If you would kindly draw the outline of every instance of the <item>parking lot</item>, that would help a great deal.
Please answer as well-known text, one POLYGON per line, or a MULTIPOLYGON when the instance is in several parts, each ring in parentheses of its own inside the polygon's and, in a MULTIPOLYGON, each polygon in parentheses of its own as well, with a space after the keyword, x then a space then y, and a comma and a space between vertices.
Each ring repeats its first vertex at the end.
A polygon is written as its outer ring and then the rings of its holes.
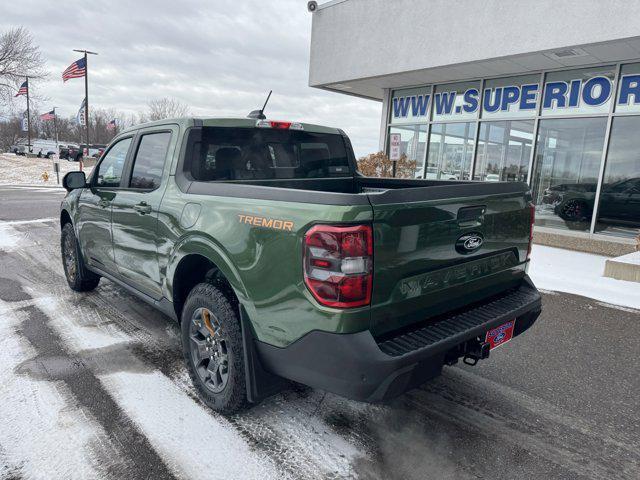
POLYGON ((545 291, 543 315, 531 331, 496 351, 477 367, 459 366, 446 368, 442 376, 386 405, 362 404, 296 385, 241 414, 226 418, 207 409, 197 398, 182 364, 178 326, 106 279, 93 293, 75 294, 66 286, 59 258, 58 206, 64 192, 54 188, 1 186, 0 191, 0 425, 0 478, 363 478, 398 479, 489 478, 638 479, 640 470, 640 377, 637 370, 640 359, 640 311, 612 307, 587 298, 545 291))

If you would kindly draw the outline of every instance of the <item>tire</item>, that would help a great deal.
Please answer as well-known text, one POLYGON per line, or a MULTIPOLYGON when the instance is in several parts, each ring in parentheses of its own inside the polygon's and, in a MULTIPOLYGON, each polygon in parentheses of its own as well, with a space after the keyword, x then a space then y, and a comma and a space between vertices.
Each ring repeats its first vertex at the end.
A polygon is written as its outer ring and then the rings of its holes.
POLYGON ((96 288, 100 280, 100 276, 88 270, 85 265, 80 251, 79 246, 73 227, 71 223, 66 223, 63 228, 61 235, 61 256, 66 279, 69 286, 72 290, 79 292, 91 291, 96 288))
POLYGON ((188 296, 181 315, 181 326, 183 353, 189 374, 200 397, 210 408, 221 413, 228 414, 234 413, 246 408, 248 404, 246 394, 244 355, 241 327, 238 315, 229 300, 221 290, 211 283, 200 283, 194 287, 188 296))

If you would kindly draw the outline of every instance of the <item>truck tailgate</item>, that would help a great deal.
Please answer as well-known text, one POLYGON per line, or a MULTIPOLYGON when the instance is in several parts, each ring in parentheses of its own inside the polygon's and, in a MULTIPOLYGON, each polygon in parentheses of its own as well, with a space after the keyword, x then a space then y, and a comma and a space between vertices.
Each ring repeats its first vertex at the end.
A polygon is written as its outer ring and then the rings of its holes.
POLYGON ((530 196, 527 185, 522 183, 480 183, 470 182, 390 190, 383 193, 369 195, 374 217, 374 276, 371 309, 371 330, 375 337, 465 306, 519 285, 524 277, 531 222, 530 196))

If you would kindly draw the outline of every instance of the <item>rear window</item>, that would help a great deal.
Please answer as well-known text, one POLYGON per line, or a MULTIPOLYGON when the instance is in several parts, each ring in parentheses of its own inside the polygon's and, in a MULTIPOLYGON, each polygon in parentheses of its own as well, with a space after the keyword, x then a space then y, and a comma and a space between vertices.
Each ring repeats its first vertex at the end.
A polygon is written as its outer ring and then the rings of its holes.
POLYGON ((256 128, 204 127, 201 140, 190 139, 191 143, 185 162, 185 171, 198 181, 253 180, 333 177, 348 176, 350 172, 345 145, 342 136, 337 134, 321 134, 302 131, 256 128))

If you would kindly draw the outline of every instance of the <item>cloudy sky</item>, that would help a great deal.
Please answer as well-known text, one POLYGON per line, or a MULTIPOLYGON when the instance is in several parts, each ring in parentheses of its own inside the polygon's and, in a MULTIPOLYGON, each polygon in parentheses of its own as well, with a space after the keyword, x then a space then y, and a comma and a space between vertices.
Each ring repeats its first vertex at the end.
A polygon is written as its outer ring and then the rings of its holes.
POLYGON ((100 53, 89 58, 89 104, 130 113, 142 111, 149 100, 166 96, 175 98, 187 104, 195 115, 212 116, 244 116, 251 110, 260 107, 269 89, 274 91, 267 110, 269 118, 306 121, 342 128, 351 136, 357 156, 377 151, 381 103, 315 89, 308 87, 309 48, 312 16, 306 11, 306 0, 228 0, 202 1, 150 0, 109 1, 65 0, 3 0, 0 9, 0 31, 22 25, 30 30, 46 58, 50 79, 31 86, 49 99, 38 108, 43 112, 56 105, 61 116, 75 115, 83 97, 84 82, 81 78, 62 83, 61 72, 80 55, 71 50, 83 48, 100 53))

